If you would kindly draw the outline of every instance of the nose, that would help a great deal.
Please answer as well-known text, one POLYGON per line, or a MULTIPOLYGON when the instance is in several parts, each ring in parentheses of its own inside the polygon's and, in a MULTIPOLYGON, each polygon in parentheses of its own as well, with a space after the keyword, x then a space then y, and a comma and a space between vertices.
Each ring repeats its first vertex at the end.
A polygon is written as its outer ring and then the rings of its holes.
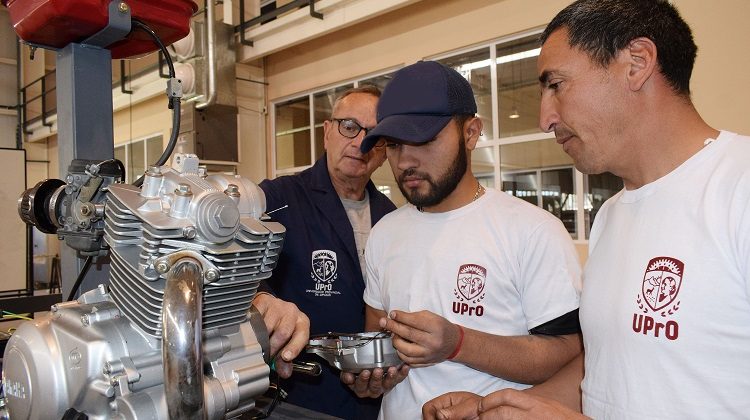
POLYGON ((420 147, 406 144, 402 144, 395 148, 388 148, 386 154, 391 165, 396 167, 401 171, 418 167, 419 163, 416 154, 420 147))
POLYGON ((560 117, 557 108, 557 104, 554 98, 543 94, 541 98, 540 107, 539 127, 544 132, 552 132, 555 128, 556 124, 560 122, 560 117))
POLYGON ((360 147, 364 138, 366 134, 364 129, 363 129, 353 138, 351 139, 350 146, 355 148, 361 152, 360 147))

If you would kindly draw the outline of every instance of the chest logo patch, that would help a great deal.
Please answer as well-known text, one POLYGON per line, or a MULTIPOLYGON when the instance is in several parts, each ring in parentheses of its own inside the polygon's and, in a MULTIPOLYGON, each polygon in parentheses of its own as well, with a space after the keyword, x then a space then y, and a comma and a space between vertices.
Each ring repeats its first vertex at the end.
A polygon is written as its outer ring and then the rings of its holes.
POLYGON ((677 298, 681 287, 684 273, 684 263, 678 259, 663 256, 654 258, 648 262, 641 285, 641 289, 636 301, 639 311, 633 314, 632 330, 636 333, 657 339, 665 338, 673 341, 679 338, 679 325, 677 321, 671 318, 679 310, 680 302, 677 298))
POLYGON ((472 264, 465 264, 460 267, 457 277, 457 288, 460 294, 467 300, 472 300, 481 294, 484 290, 486 278, 486 270, 480 266, 472 264))
POLYGON ((453 312, 461 315, 476 316, 482 316, 484 312, 484 307, 479 303, 485 298, 485 289, 487 274, 487 270, 482 266, 475 264, 464 264, 459 267, 456 283, 456 287, 453 292, 456 299, 452 305, 453 312))
POLYGON ((328 250, 316 250, 312 252, 312 275, 315 280, 326 283, 332 283, 337 277, 337 256, 336 252, 328 250))
POLYGON ((311 272, 310 276, 314 283, 313 289, 306 289, 306 292, 314 295, 317 297, 329 297, 335 295, 340 295, 340 292, 334 288, 334 282, 338 276, 338 271, 337 252, 330 250, 313 250, 311 256, 311 272))
POLYGON ((684 264, 680 261, 676 259, 668 257, 659 257, 653 259, 648 263, 642 284, 642 295, 646 304, 652 311, 657 312, 667 307, 674 302, 677 297, 682 281, 682 275, 684 268, 684 264))

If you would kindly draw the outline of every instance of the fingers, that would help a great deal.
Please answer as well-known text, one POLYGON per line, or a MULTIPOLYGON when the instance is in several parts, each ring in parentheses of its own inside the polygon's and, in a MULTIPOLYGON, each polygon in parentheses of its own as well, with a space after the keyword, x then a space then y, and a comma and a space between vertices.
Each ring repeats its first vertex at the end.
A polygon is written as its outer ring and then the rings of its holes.
POLYGON ((529 394, 513 389, 508 388, 488 394, 479 403, 479 408, 480 412, 486 411, 501 406, 509 406, 518 408, 524 410, 529 410, 539 403, 539 400, 529 394))
POLYGON ((409 364, 402 364, 401 366, 395 367, 389 367, 387 371, 384 375, 382 385, 385 391, 390 390, 405 379, 408 375, 410 368, 409 364))
POLYGON ((293 371, 293 367, 291 362, 287 362, 277 358, 275 361, 275 370, 281 378, 288 378, 292 375, 293 371))
POLYGON ((408 376, 409 368, 406 364, 399 367, 391 367, 386 370, 379 368, 371 370, 363 370, 357 375, 347 372, 342 372, 340 376, 342 382, 348 385, 355 393, 359 397, 377 397, 389 390, 402 381, 408 376))
POLYGON ((309 342, 309 335, 310 323, 309 319, 305 314, 298 310, 294 320, 294 325, 292 335, 281 350, 281 356, 284 361, 291 362, 297 355, 301 353, 309 342))
POLYGON ((458 419, 475 419, 479 416, 478 408, 478 404, 481 399, 481 396, 468 392, 452 392, 440 396, 426 403, 422 410, 424 419, 437 419, 441 420, 458 419))
POLYGON ((381 328, 391 331, 395 334, 411 342, 419 342, 424 341, 425 333, 426 330, 419 329, 407 323, 408 322, 413 322, 414 318, 413 314, 409 314, 401 311, 391 311, 388 318, 381 318, 380 323, 381 328))
POLYGON ((309 339, 309 318, 299 310, 295 304, 281 300, 268 294, 256 294, 253 304, 261 314, 269 334, 270 352, 273 357, 283 348, 281 356, 284 361, 290 361, 303 350, 309 339))

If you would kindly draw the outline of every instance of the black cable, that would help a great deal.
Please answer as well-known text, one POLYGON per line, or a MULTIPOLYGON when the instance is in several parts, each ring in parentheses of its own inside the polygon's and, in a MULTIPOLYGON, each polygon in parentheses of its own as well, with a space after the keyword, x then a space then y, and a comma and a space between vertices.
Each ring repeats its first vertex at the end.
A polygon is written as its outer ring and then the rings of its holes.
MULTIPOLYGON (((180 121, 180 98, 169 96, 169 108, 173 110, 172 126, 172 130, 168 144, 161 156, 154 165, 159 166, 164 165, 171 155, 176 145, 179 133, 180 121)), ((172 59, 167 49, 163 43, 153 30, 144 23, 134 18, 132 21, 133 26, 146 32, 156 43, 164 56, 167 63, 169 75, 171 79, 175 79, 175 71, 172 59)), ((142 175, 132 184, 140 188, 145 177, 142 175)))
POLYGON ((93 256, 89 256, 85 261, 84 265, 81 270, 66 301, 72 301, 80 286, 93 261, 93 256))
POLYGON ((109 163, 113 163, 117 166, 119 171, 120 171, 121 181, 124 182, 126 178, 126 169, 122 161, 118 160, 120 159, 112 158, 114 159, 109 159, 98 163, 98 166, 102 167, 104 165, 109 163))
POLYGON ((132 19, 132 24, 138 29, 140 29, 147 33, 154 41, 162 52, 163 53, 168 66, 169 72, 169 76, 174 79, 175 76, 175 71, 172 59, 165 46, 162 42, 160 38, 156 34, 148 25, 141 21, 137 19, 132 19))

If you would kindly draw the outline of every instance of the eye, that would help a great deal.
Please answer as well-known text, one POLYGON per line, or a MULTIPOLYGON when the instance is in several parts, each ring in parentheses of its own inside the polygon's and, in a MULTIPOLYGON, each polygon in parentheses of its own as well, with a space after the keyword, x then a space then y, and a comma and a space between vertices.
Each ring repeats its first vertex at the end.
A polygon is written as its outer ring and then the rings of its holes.
POLYGON ((556 91, 558 90, 562 81, 556 80, 557 81, 552 81, 548 82, 546 88, 551 90, 556 91))
POLYGON ((343 129, 350 132, 358 132, 361 128, 357 123, 352 120, 343 120, 340 122, 342 129, 343 129))
POLYGON ((387 149, 392 150, 398 150, 401 146, 401 144, 399 143, 394 142, 390 141, 386 141, 385 145, 387 149))

